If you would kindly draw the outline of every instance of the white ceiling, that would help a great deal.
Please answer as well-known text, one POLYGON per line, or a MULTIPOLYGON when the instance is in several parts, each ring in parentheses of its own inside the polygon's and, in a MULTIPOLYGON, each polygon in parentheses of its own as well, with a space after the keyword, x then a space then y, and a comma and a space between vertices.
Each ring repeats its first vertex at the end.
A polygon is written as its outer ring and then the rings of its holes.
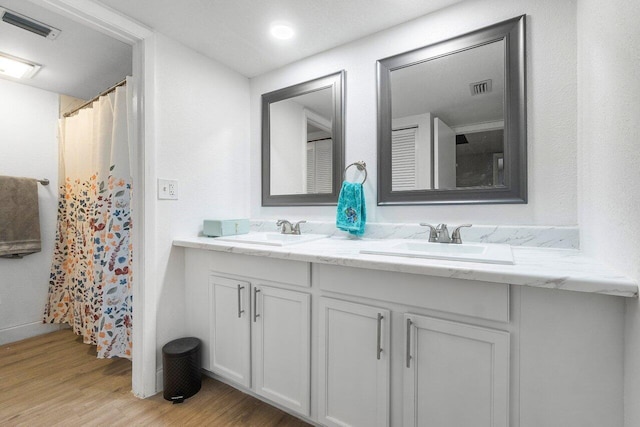
POLYGON ((104 4, 224 64, 248 77, 253 77, 301 59, 380 31, 461 1, 457 0, 200 0, 99 0, 104 4), (296 38, 286 41, 278 41, 269 36, 269 27, 272 21, 288 21, 295 27, 296 38))
POLYGON ((504 109, 503 104, 504 96, 505 72, 504 41, 499 41, 400 69, 391 72, 391 84, 393 92, 392 117, 396 118, 426 113, 430 113, 442 119, 448 126, 455 127, 504 120, 504 109), (469 84, 491 79, 492 81, 492 92, 483 94, 472 96, 469 84))
POLYGON ((43 65, 42 69, 32 79, 18 80, 6 77, 2 78, 42 89, 83 99, 89 99, 120 81, 127 75, 131 75, 132 63, 132 50, 130 46, 25 0, 0 0, 0 6, 63 30, 56 40, 50 40, 0 21, 0 52, 15 56, 43 65))
MULTIPOLYGON (((224 64, 246 76, 253 77, 296 61, 402 23, 463 0, 202 0, 95 0, 128 16, 224 64), (288 21, 295 27, 296 37, 288 41, 276 41, 269 34, 269 25, 274 21, 288 21)), ((50 91, 85 99, 91 98, 131 74, 132 51, 128 45, 28 1, 20 0, 0 0, 1 6, 63 30, 57 40, 49 40, 0 21, 0 51, 41 64, 43 68, 31 79, 18 82, 50 91)))

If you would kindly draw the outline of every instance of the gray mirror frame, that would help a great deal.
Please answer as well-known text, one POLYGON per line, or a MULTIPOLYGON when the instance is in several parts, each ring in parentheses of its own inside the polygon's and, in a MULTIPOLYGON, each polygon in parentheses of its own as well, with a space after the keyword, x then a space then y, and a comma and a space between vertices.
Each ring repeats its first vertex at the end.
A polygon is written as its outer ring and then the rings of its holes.
POLYGON ((526 98, 526 66, 525 15, 521 16, 450 39, 377 61, 378 106, 378 205, 458 204, 486 204, 527 203, 527 147, 526 98), (417 190, 392 192, 391 171, 391 92, 390 75, 391 71, 501 40, 505 40, 505 127, 504 131, 505 187, 500 187, 445 190, 417 190))
POLYGON ((345 70, 339 72, 271 92, 262 95, 262 206, 309 206, 336 205, 342 181, 342 172, 344 168, 344 130, 345 70), (271 186, 270 149, 270 104, 304 94, 320 90, 332 87, 333 97, 332 137, 334 145, 332 171, 332 193, 314 194, 270 195, 271 186))

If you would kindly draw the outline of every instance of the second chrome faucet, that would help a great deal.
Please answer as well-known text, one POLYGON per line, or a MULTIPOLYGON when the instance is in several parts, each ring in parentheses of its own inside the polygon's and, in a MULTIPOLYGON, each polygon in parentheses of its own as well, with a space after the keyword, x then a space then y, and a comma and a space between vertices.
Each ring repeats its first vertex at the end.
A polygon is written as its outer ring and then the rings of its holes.
POLYGON ((462 243, 460 232, 461 227, 471 227, 473 224, 465 224, 455 227, 453 232, 450 237, 447 225, 443 223, 435 227, 430 224, 424 223, 420 223, 421 226, 425 226, 430 228, 429 238, 429 242, 449 243, 460 244, 462 243))
POLYGON ((301 234, 300 227, 300 223, 307 223, 304 220, 296 222, 297 223, 293 224, 289 221, 284 219, 277 220, 276 226, 281 227, 281 234, 290 234, 299 235, 301 234))

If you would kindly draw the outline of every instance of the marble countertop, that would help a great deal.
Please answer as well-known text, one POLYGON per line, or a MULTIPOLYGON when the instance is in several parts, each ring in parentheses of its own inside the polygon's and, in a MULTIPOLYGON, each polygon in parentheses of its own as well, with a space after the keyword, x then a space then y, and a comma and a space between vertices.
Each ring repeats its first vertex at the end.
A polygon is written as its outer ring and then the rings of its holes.
POLYGON ((173 246, 248 255, 370 269, 499 283, 630 297, 638 297, 638 284, 628 278, 613 271, 604 265, 574 249, 565 249, 512 246, 515 265, 484 264, 486 263, 411 258, 368 254, 360 254, 359 250, 380 239, 353 239, 341 236, 333 236, 328 238, 282 247, 222 241, 207 237, 192 237, 174 240, 173 246))

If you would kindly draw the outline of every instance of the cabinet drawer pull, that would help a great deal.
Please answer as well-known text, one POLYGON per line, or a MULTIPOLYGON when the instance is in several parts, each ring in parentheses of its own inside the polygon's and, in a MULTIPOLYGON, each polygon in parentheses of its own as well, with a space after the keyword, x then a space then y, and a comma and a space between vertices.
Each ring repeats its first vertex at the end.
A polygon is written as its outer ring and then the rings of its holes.
POLYGON ((411 329, 412 321, 411 319, 407 319, 406 328, 406 367, 410 369, 411 355, 411 329))
POLYGON ((253 313, 253 319, 254 323, 257 322, 257 317, 261 316, 257 313, 257 295, 260 291, 260 289, 254 287, 254 298, 253 304, 254 302, 253 313))
POLYGON ((241 290, 244 289, 244 286, 241 286, 239 283, 237 286, 238 310, 238 318, 242 318, 241 317, 244 312, 241 307, 241 290))
POLYGON ((381 327, 382 319, 384 319, 384 315, 383 317, 381 313, 378 313, 377 318, 377 360, 380 360, 380 355, 383 351, 381 347, 381 327))

